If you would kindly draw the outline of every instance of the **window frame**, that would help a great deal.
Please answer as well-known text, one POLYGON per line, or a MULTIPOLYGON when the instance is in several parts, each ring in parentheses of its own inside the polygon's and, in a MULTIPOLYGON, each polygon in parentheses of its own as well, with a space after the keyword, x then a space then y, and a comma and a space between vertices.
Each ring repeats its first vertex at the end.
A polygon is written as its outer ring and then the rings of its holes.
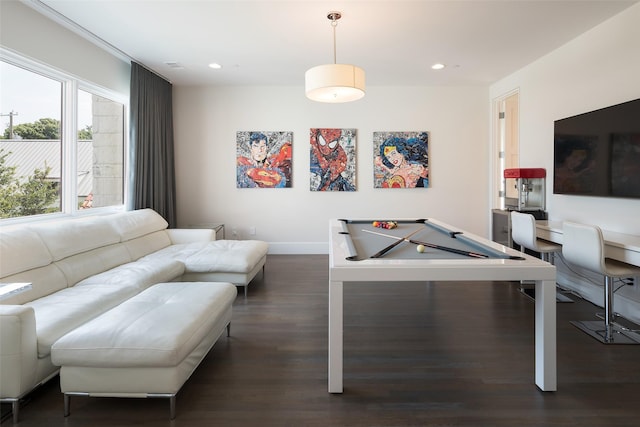
POLYGON ((61 142, 61 196, 60 212, 12 218, 0 219, 0 225, 46 220, 75 216, 106 214, 126 210, 130 186, 129 143, 129 96, 106 88, 66 72, 0 47, 0 60, 29 71, 60 82, 62 87, 61 102, 61 130, 60 134, 61 142), (78 118, 78 90, 81 90, 106 98, 123 105, 123 204, 89 209, 79 209, 77 201, 77 148, 78 132, 77 126, 78 118))

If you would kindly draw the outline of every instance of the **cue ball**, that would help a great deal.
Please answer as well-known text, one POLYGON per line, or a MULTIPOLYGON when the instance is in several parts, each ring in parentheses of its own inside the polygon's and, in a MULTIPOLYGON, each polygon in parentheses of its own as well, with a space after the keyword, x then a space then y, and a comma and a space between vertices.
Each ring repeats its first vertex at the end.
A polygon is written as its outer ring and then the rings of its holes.
POLYGON ((418 245, 416 249, 418 251, 416 252, 423 253, 425 250, 425 246, 420 244, 421 245, 418 245))

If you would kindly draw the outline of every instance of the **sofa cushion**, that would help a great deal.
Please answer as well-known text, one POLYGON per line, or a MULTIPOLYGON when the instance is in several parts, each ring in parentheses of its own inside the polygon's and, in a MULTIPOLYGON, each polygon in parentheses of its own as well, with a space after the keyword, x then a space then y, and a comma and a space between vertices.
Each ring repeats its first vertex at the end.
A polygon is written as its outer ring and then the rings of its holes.
POLYGON ((230 308, 237 294, 236 287, 229 283, 185 282, 156 284, 113 309, 74 330, 55 343, 52 350, 52 359, 54 364, 63 366, 126 367, 176 366, 196 348, 212 330, 230 308))
POLYGON ((171 241, 165 230, 162 230, 123 242, 123 244, 127 249, 132 260, 136 260, 147 255, 168 247, 171 245, 171 241))
POLYGON ((76 284, 76 286, 82 286, 96 284, 135 285, 141 291, 154 284, 173 281, 184 273, 184 263, 175 260, 167 261, 162 259, 162 262, 150 260, 151 261, 140 261, 124 264, 112 269, 99 274, 94 275, 76 284))
POLYGON ((70 286, 75 284, 84 279, 111 269, 131 261, 129 253, 123 244, 119 243, 98 248, 82 253, 71 256, 56 262, 56 264, 64 273, 70 286))
POLYGON ((111 223, 123 242, 158 231, 166 229, 168 225, 167 221, 158 213, 151 209, 142 209, 138 210, 112 215, 110 218, 111 223))
POLYGON ((266 242, 253 240, 220 240, 207 243, 202 249, 184 259, 185 267, 185 272, 223 272, 246 273, 252 270, 268 252, 268 245, 266 242))
POLYGON ((37 232, 45 243, 54 260, 57 261, 73 255, 91 250, 100 247, 120 242, 120 237, 106 219, 108 216, 93 216, 78 219, 53 221, 34 225, 31 228, 37 232))
POLYGON ((17 227, 13 228, 0 228, 0 252, 2 255, 0 258, 0 278, 2 278, 28 270, 50 264, 53 260, 52 256, 44 242, 36 232, 25 227, 17 227))
POLYGON ((0 301, 0 304, 21 304, 41 298, 58 291, 67 288, 68 284, 65 276, 56 264, 50 264, 43 267, 36 268, 13 275, 2 278, 2 282, 15 283, 32 283, 31 289, 23 292, 13 294, 6 298, 0 301))
POLYGON ((198 252, 207 246, 210 242, 196 242, 185 244, 173 244, 161 249, 159 249, 139 259, 141 261, 148 261, 153 260, 157 261, 162 259, 169 260, 178 260, 182 262, 192 255, 198 252))
POLYGON ((35 310, 38 357, 43 358, 50 354, 52 344, 67 333, 121 303, 139 292, 136 286, 93 285, 66 288, 48 296, 30 302, 24 305, 31 307, 35 310))

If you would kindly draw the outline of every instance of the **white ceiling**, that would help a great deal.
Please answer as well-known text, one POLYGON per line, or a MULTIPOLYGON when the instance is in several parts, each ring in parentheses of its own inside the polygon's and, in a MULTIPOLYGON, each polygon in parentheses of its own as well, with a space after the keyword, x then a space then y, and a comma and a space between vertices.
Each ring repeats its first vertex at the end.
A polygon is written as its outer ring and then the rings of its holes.
POLYGON ((353 63, 365 69, 368 86, 487 85, 504 77, 555 49, 637 2, 617 0, 590 1, 452 0, 444 1, 422 0, 315 1, 231 0, 24 0, 40 11, 56 12, 178 85, 304 85, 304 72, 310 67, 333 62, 333 35, 327 12, 334 10, 343 12, 336 29, 338 63, 353 63), (447 64, 447 68, 437 72, 429 68, 436 62, 447 64), (223 69, 215 71, 207 67, 210 62, 222 63, 223 69), (167 66, 168 61, 179 63, 180 69, 167 66))

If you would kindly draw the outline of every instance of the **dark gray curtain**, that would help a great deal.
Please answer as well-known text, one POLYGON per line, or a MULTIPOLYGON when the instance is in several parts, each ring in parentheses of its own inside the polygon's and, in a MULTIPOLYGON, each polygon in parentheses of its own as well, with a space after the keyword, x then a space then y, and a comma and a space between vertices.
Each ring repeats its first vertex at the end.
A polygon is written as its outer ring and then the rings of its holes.
POLYGON ((133 209, 152 208, 166 219, 170 228, 177 226, 176 215, 173 124, 172 99, 172 87, 170 83, 137 63, 131 62, 130 115, 130 193, 129 207, 133 209))

